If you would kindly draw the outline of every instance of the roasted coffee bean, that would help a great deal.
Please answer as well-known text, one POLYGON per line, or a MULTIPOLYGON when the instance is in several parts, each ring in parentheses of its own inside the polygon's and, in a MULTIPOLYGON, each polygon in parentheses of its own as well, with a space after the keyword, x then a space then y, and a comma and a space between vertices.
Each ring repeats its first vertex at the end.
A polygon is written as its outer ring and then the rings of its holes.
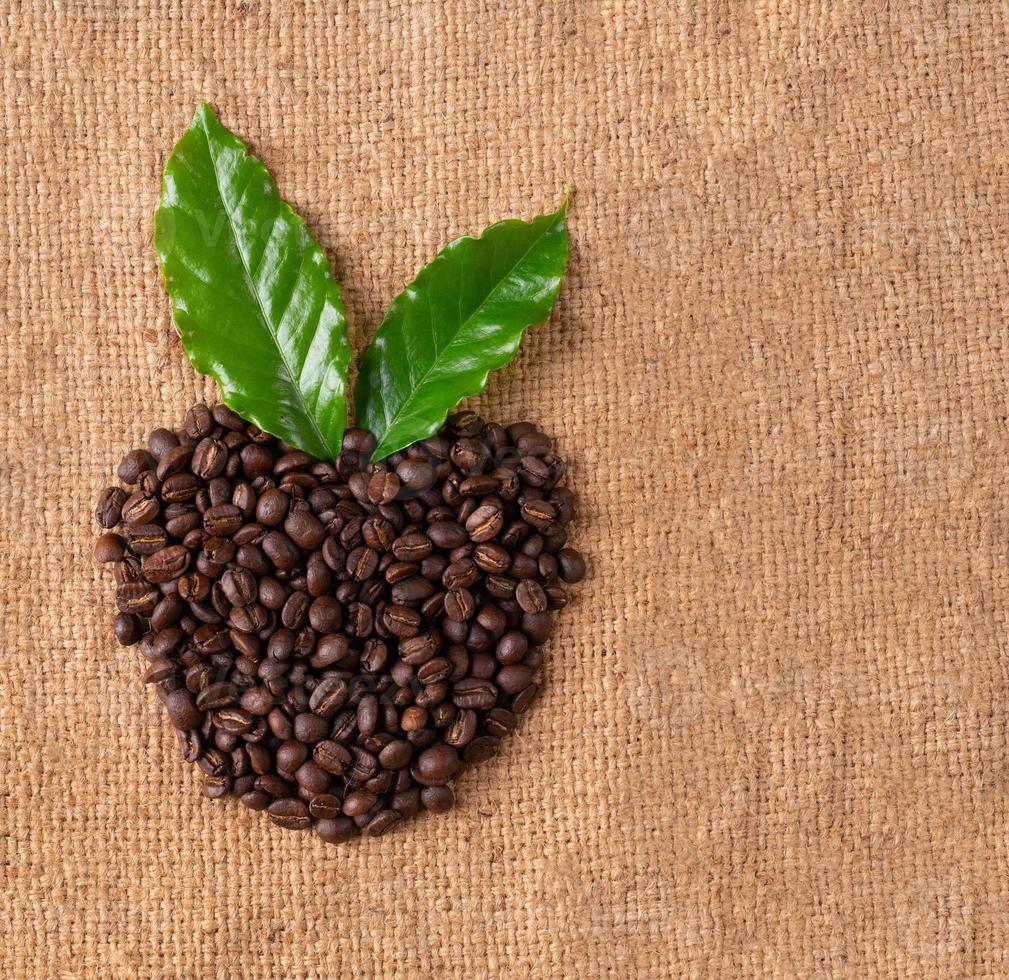
POLYGON ((232 503, 222 503, 210 507, 203 513, 203 528, 208 535, 225 538, 234 535, 243 524, 243 516, 241 510, 232 503))
POLYGON ((150 453, 156 460, 160 460, 167 452, 179 445, 179 439, 177 435, 170 430, 163 428, 156 428, 151 433, 148 440, 148 449, 150 453))
POLYGON ((286 534, 276 531, 271 531, 264 538, 262 544, 262 550, 277 569, 283 572, 288 572, 297 565, 301 556, 300 550, 286 534))
POLYGON ((432 540, 425 535, 418 532, 411 532, 401 536, 392 543, 392 551, 397 560, 407 562, 418 562, 428 557, 433 551, 432 540))
POLYGON ((120 612, 146 616, 150 615, 160 598, 160 593, 153 585, 143 581, 130 581, 118 586, 116 593, 116 601, 120 612))
POLYGON ((221 440, 208 437, 198 442, 194 448, 189 464, 192 471, 195 475, 205 480, 210 480, 219 476, 224 472, 228 458, 228 452, 226 446, 221 440))
POLYGON ((165 480, 161 489, 162 499, 167 502, 180 502, 193 499, 197 494, 200 488, 200 480, 190 473, 176 473, 165 480))
POLYGON ((488 760, 496 754, 500 745, 500 738, 492 735, 484 735, 476 738, 467 745, 463 752, 463 761, 467 764, 474 764, 488 760))
POLYGON ((403 486, 416 494, 426 491, 433 486, 436 475, 434 467, 424 459, 407 459, 396 466, 396 475, 403 486))
POLYGON ((304 830, 309 828, 312 824, 306 803, 295 797, 278 798, 268 806, 267 812, 271 820, 279 826, 292 830, 304 830))
POLYGON ((94 551, 95 560, 101 563, 117 562, 123 558, 125 551, 125 541, 120 535, 110 532, 102 535, 97 539, 94 551))
POLYGON ((377 471, 369 479, 366 492, 369 501, 375 505, 391 503, 395 500, 400 489, 400 478, 395 472, 377 471))
POLYGON ((383 619, 387 629, 401 640, 416 636, 421 623, 421 616, 416 610, 402 605, 391 605, 386 608, 383 619))
POLYGON ((339 775, 343 773, 352 760, 352 756, 346 747, 335 741, 329 740, 317 742, 313 749, 313 758, 318 765, 329 773, 339 775))
POLYGON ((310 551, 321 545, 326 535, 326 529, 320 520, 308 510, 301 507, 290 512, 284 523, 285 532, 294 543, 303 550, 310 551))
POLYGON ((399 654, 402 661, 410 666, 415 667, 426 662, 436 655, 440 648, 441 642, 437 634, 430 630, 400 641, 399 654))
POLYGON ((255 576, 245 568, 233 568, 225 572, 221 580, 221 586, 229 602, 237 606, 245 606, 255 601, 258 597, 258 585, 255 576))
POLYGON ((190 559, 190 552, 181 545, 173 545, 144 557, 142 564, 142 573, 149 582, 156 583, 168 582, 180 576, 187 569, 190 559))
POLYGON ((172 723, 178 730, 187 731, 198 727, 203 722, 203 715, 196 705, 191 693, 184 688, 171 691, 165 699, 165 707, 172 723))
POLYGON ((154 495, 142 491, 138 491, 125 500, 122 509, 122 520, 129 527, 135 527, 153 522, 160 512, 161 508, 160 504, 154 495))
POLYGON ((401 819, 401 814, 392 808, 379 811, 365 826, 363 832, 366 836, 374 837, 380 836, 386 832, 401 819))
POLYGON ((227 682, 219 682, 211 685, 202 691, 197 698, 197 705, 201 711, 214 710, 233 704, 237 697, 237 692, 234 686, 227 682))
POLYGON ((194 445, 178 445, 162 455, 158 462, 156 472, 157 477, 163 484, 169 477, 181 473, 189 464, 194 452, 194 445))
POLYGON ((168 538, 165 529, 156 524, 141 525, 127 528, 127 547, 134 555, 145 556, 153 554, 167 545, 168 538))
POLYGON ((421 752, 413 769, 416 778, 420 776, 420 781, 425 785, 431 785, 445 782, 453 776, 459 768, 460 762, 456 749, 442 742, 434 745, 421 752))
POLYGON ((210 433, 214 427, 213 415, 207 405, 198 404, 190 408, 186 414, 184 422, 184 430, 191 440, 197 441, 210 433))
POLYGON ((545 612, 547 605, 547 599, 542 586, 534 580, 522 580, 515 589, 515 598, 523 612, 532 614, 545 612))
POLYGON ((152 457, 144 450, 138 449, 130 452, 125 455, 119 465, 117 475, 122 482, 131 485, 136 484, 143 471, 150 469, 152 462, 152 457))
POLYGON ((392 586, 390 593, 393 603, 400 605, 412 605, 422 602, 435 593, 435 587, 428 580, 420 576, 413 576, 392 586))
POLYGON ((449 590, 444 599, 444 607, 445 615, 451 620, 458 622, 466 621, 472 618, 476 611, 476 603, 472 594, 468 589, 460 587, 449 590))
POLYGON ((580 553, 570 548, 562 548, 557 553, 556 557, 560 569, 559 573, 562 580, 567 583, 572 584, 582 581, 586 574, 586 565, 580 553))
POLYGON ((388 647, 384 641, 377 639, 370 639, 365 644, 361 654, 360 661, 361 669, 371 674, 376 674, 382 671, 388 660, 388 647))
POLYGON ((395 539, 395 530, 391 522, 379 516, 374 516, 367 519, 362 523, 361 530, 363 540, 368 547, 381 554, 389 550, 395 539))
POLYGON ((427 810, 432 813, 443 813, 448 811, 454 806, 455 796, 451 787, 446 785, 433 785, 423 787, 420 792, 420 801, 427 810))
POLYGON ((321 718, 329 718, 336 714, 347 701, 348 689, 346 682, 341 678, 334 676, 330 676, 323 679, 316 687, 311 696, 309 703, 313 712, 321 718))
POLYGON ((364 581, 374 576, 377 572, 379 561, 379 553, 371 548, 366 546, 356 548, 348 555, 346 566, 347 572, 358 581, 364 581))
POLYGON ((178 578, 178 594, 185 602, 200 602, 208 597, 210 590, 210 580, 197 570, 191 570, 178 578))
POLYGON ((461 679, 455 684, 452 697, 453 703, 460 708, 469 708, 487 711, 495 706, 498 694, 497 688, 491 681, 474 677, 461 679))
POLYGON ((95 513, 96 520, 100 527, 107 529, 113 528, 121 522, 123 506, 127 498, 127 494, 119 487, 107 487, 102 493, 98 501, 95 513))
POLYGON ((486 504, 480 506, 470 514, 465 523, 465 528, 471 540, 478 543, 486 542, 500 533, 504 525, 504 513, 501 509, 491 504, 486 504))
POLYGON ((114 620, 114 632, 118 643, 123 646, 133 645, 139 641, 143 634, 143 629, 137 616, 126 612, 119 612, 114 620))
POLYGON ((343 608, 337 600, 329 596, 320 596, 311 602, 308 612, 308 620, 312 628, 321 633, 333 633, 340 627, 343 617, 343 608))

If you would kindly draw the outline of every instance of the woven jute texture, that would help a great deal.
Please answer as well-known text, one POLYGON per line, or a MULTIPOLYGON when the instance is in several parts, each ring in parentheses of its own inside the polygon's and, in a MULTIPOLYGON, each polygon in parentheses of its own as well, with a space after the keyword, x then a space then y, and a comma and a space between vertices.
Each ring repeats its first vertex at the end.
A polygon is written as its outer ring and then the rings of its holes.
POLYGON ((1009 971, 1007 843, 1009 346, 1008 5, 1000 2, 816 0, 496 3, 456 0, 327 4, 0 0, 0 616, 0 975, 9 976, 351 977, 1005 976, 1009 971), (582 503, 576 541, 593 567, 549 644, 542 695, 499 757, 460 778, 455 812, 416 820, 384 838, 335 847, 272 827, 261 815, 203 799, 132 652, 113 642, 111 581, 91 561, 94 499, 124 452, 213 388, 193 374, 174 336, 150 238, 165 154, 203 99, 252 144, 326 248, 345 287, 356 350, 363 347, 392 297, 444 242, 504 217, 551 210, 571 184, 572 265, 555 314, 473 404, 492 419, 534 418, 558 437, 582 503))

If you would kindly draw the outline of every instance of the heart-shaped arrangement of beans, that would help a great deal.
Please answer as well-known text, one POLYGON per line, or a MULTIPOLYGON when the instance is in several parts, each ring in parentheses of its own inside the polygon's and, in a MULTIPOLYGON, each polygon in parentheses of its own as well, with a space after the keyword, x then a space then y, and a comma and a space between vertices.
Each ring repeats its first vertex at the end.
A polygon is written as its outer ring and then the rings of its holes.
POLYGON ((528 422, 502 428, 466 411, 452 416, 440 434, 371 464, 372 436, 362 429, 346 430, 342 451, 333 462, 320 461, 267 435, 224 406, 190 408, 180 430, 156 429, 146 448, 127 453, 117 477, 130 488, 107 487, 98 502, 96 559, 112 565, 116 583, 115 635, 122 645, 139 644, 146 666, 143 680, 155 686, 177 732, 183 758, 201 768, 208 798, 234 797, 286 829, 314 829, 327 842, 341 842, 360 832, 376 836, 421 808, 440 813, 454 805, 453 781, 463 766, 489 759, 532 701, 553 612, 568 602, 563 584, 580 581, 586 572, 581 555, 566 546, 574 495, 557 484, 565 469, 547 437, 528 422))

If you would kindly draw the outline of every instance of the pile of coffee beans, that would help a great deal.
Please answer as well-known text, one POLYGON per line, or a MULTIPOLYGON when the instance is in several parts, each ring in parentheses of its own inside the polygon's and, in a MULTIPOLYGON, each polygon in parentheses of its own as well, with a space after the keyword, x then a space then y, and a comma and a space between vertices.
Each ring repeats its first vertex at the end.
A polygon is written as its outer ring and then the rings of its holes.
POLYGON ((466 411, 451 417, 440 434, 373 464, 374 438, 362 429, 347 430, 340 455, 330 463, 293 449, 246 422, 226 407, 199 404, 190 409, 180 430, 153 430, 146 448, 127 453, 118 468, 119 485, 106 488, 98 501, 96 559, 113 567, 116 584, 115 636, 122 645, 138 644, 145 660, 144 681, 155 685, 178 735, 182 757, 204 773, 203 794, 213 799, 231 796, 289 829, 313 828, 324 841, 339 842, 360 832, 376 836, 421 808, 440 813, 454 805, 453 779, 463 766, 490 758, 532 701, 553 612, 569 601, 563 583, 579 582, 586 572, 581 555, 566 546, 574 495, 558 484, 565 467, 548 437, 526 422, 502 428, 466 411))

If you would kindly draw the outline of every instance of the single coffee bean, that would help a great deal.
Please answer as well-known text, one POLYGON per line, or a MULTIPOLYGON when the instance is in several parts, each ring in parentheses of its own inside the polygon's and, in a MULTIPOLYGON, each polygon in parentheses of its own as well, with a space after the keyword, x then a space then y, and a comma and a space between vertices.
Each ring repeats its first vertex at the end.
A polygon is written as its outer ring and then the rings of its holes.
POLYGON ((214 422, 210 409, 204 404, 196 404, 186 412, 184 424, 184 430, 191 440, 197 441, 210 433, 214 427, 214 422))
POLYGON ((567 583, 572 584, 582 581, 586 574, 586 565, 580 553, 571 548, 563 548, 558 551, 556 556, 560 569, 559 573, 562 580, 567 583))
POLYGON ((171 691, 165 699, 165 707, 172 723, 178 730, 187 731, 198 727, 203 722, 203 715, 196 705, 191 693, 184 688, 171 691))
POLYGON ((170 502, 180 502, 193 499, 197 494, 200 488, 199 479, 192 474, 180 472, 168 477, 164 482, 161 489, 162 500, 170 502))
POLYGON ((468 589, 459 587, 449 590, 444 599, 444 607, 445 615, 451 620, 459 622, 466 621, 472 618, 476 611, 476 603, 472 594, 468 589))
POLYGON ((342 816, 342 800, 329 793, 320 793, 313 796, 309 804, 309 811, 312 817, 319 821, 333 820, 342 816))
POLYGON ((319 818, 315 826, 316 833, 324 842, 336 844, 349 840, 358 833, 355 824, 351 819, 342 816, 335 818, 319 818))
POLYGON ((310 551, 321 545, 326 536, 325 526, 308 509, 297 509, 290 512, 284 523, 285 532, 292 541, 301 548, 310 551))
POLYGON ((454 806, 455 800, 454 792, 450 786, 444 785, 424 786, 420 792, 420 801, 429 812, 436 813, 445 813, 454 806))
POLYGON ((330 676, 323 679, 312 693, 309 703, 313 712, 321 718, 330 718, 338 712, 347 701, 348 689, 346 682, 341 678, 334 676, 330 676))
POLYGON ((428 580, 420 576, 413 576, 394 585, 391 590, 391 597, 393 602, 400 605, 413 605, 422 602, 435 593, 435 587, 428 580))
POLYGON ((117 471, 117 475, 122 482, 131 485, 136 484, 142 472, 150 469, 152 462, 150 455, 144 450, 137 449, 126 454, 123 458, 117 471))
POLYGON ((138 642, 144 633, 140 621, 137 616, 126 612, 119 612, 114 620, 114 632, 118 643, 123 646, 129 646, 138 642))
POLYGON ((337 600, 330 596, 320 596, 311 602, 308 612, 308 619, 311 627, 321 633, 333 633, 340 627, 343 617, 343 608, 337 600))
POLYGON ((129 527, 151 524, 160 512, 160 504, 154 496, 143 491, 137 491, 126 500, 122 508, 122 520, 129 527))
POLYGON ((372 475, 367 485, 367 497, 374 505, 391 503, 395 500, 400 489, 400 480, 397 474, 393 472, 378 471, 372 475))
POLYGON ((191 471, 197 476, 205 480, 211 480, 219 476, 224 472, 228 459, 228 450, 224 443, 218 439, 206 437, 195 445, 189 464, 191 471))
POLYGON ((156 428, 151 433, 148 440, 148 449, 150 453, 156 460, 160 460, 167 452, 179 445, 179 439, 177 435, 170 430, 163 428, 156 428))
POLYGON ((402 661, 412 667, 416 667, 434 657, 439 651, 441 642, 436 633, 427 631, 400 641, 399 653, 402 661))
POLYGON ((179 577, 187 568, 190 560, 190 555, 187 549, 180 545, 172 545, 144 558, 142 564, 142 573, 149 582, 156 583, 169 582, 179 577))
POLYGON ((134 555, 145 556, 153 554, 166 546, 168 538, 165 529, 156 524, 151 524, 134 527, 127 528, 127 547, 134 555))
POLYGON ((156 471, 157 478, 163 483, 170 477, 180 473, 188 466, 193 455, 194 445, 179 445, 166 452, 158 461, 156 471))
POLYGON ((387 629, 401 640, 416 636, 421 622, 421 616, 416 610, 402 605, 391 605, 386 608, 384 616, 384 622, 387 629))
POLYGON ((276 824, 289 830, 301 830, 308 829, 312 823, 306 803, 295 797, 278 798, 268 806, 267 812, 271 820, 276 824))
POLYGON ((326 792, 331 782, 330 774, 310 759, 301 765, 295 773, 295 778, 300 788, 313 796, 326 792))
POLYGON ((256 521, 266 527, 275 527, 284 521, 288 513, 290 498, 283 492, 275 488, 271 488, 263 492, 256 505, 256 521))
POLYGON ((455 719, 446 731, 444 737, 445 743, 457 749, 463 747, 475 737, 479 726, 479 720, 476 711, 469 709, 460 709, 457 714, 455 719))
POLYGON ((208 535, 226 538, 236 533, 243 524, 243 516, 241 510, 235 505, 228 503, 222 503, 210 507, 203 513, 203 528, 208 535))
POLYGON ((116 593, 116 601, 120 612, 146 616, 150 615, 160 598, 160 592, 152 585, 143 581, 131 581, 118 586, 116 593))
POLYGON ((365 546, 356 548, 349 554, 346 564, 347 572, 358 581, 365 581, 376 574, 379 562, 379 555, 374 549, 365 546))
POLYGON ((120 523, 123 506, 127 498, 127 494, 120 487, 107 487, 99 498, 95 513, 97 523, 103 528, 107 529, 115 527, 120 523))
POLYGON ((454 704, 460 708, 469 708, 487 711, 495 706, 498 694, 497 688, 490 680, 475 678, 464 678, 455 684, 452 699, 454 704))
POLYGON ((403 486, 414 492, 422 492, 427 490, 433 485, 435 478, 435 469, 431 464, 423 460, 407 459, 400 463, 396 468, 396 475, 403 486))
POLYGON ((478 543, 486 542, 500 533, 504 525, 504 515, 501 509, 492 505, 482 505, 471 513, 465 523, 465 528, 471 540, 478 543))
POLYGON ((525 634, 519 631, 510 631, 501 637, 497 644, 495 652, 496 657, 499 662, 506 665, 518 663, 524 658, 530 644, 525 634))
POLYGON ((197 698, 197 705, 201 711, 209 711, 231 705, 236 700, 237 692, 234 686, 227 682, 220 682, 211 685, 202 691, 197 698))
POLYGON ((324 740, 317 743, 313 749, 313 758, 318 765, 329 773, 336 775, 341 775, 352 761, 352 757, 349 751, 340 743, 330 740, 324 740))
POLYGON ((121 560, 125 553, 125 541, 120 535, 110 532, 102 535, 97 539, 94 550, 95 560, 101 563, 107 563, 121 560))
POLYGON ((286 534, 272 530, 263 538, 262 549, 269 560, 273 563, 274 567, 283 572, 289 572, 298 562, 300 558, 300 550, 286 534))
POLYGON ((432 540, 425 535, 418 532, 412 532, 402 535, 392 543, 392 551, 397 560, 407 562, 418 562, 430 556, 433 550, 432 540))
POLYGON ((523 612, 533 614, 545 612, 547 606, 547 601, 545 593, 541 585, 534 580, 522 580, 515 589, 515 598, 523 612))

